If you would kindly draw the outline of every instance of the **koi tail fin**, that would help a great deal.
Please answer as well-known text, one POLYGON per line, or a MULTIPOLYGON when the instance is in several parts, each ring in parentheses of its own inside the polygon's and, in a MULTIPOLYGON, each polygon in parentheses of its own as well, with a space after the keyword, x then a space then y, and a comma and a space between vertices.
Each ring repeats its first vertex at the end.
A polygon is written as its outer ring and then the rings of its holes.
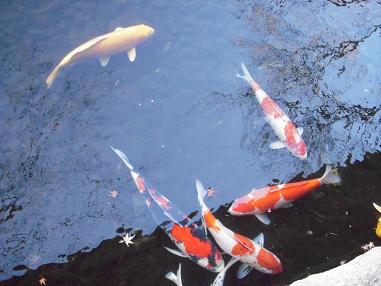
POLYGON ((166 278, 172 281, 176 284, 177 284, 177 279, 176 275, 172 272, 168 272, 165 276, 166 278))
POLYGON ((198 200, 201 207, 206 208, 206 206, 204 200, 205 196, 207 192, 204 187, 202 183, 198 180, 196 178, 196 187, 198 195, 198 200))
POLYGON ((339 184, 341 183, 341 179, 337 171, 338 170, 331 167, 333 166, 327 165, 326 168, 325 172, 323 175, 320 179, 321 184, 339 184))
POLYGON ((58 65, 54 68, 54 69, 49 75, 46 80, 47 89, 49 89, 53 83, 55 79, 60 71, 62 67, 60 64, 58 65))
POLYGON ((245 63, 241 63, 241 66, 243 71, 243 75, 241 75, 237 73, 236 74, 237 77, 240 78, 244 79, 246 81, 250 84, 254 81, 249 72, 244 64, 245 63))
POLYGON ((134 168, 130 162, 129 161, 126 155, 121 151, 111 146, 110 147, 120 158, 131 171, 135 170, 134 169, 134 168))
POLYGON ((212 286, 223 286, 224 279, 227 271, 230 267, 238 261, 239 261, 239 259, 235 257, 232 257, 222 271, 217 275, 215 279, 211 285, 212 286))
POLYGON ((169 272, 164 276, 168 279, 172 281, 177 285, 182 285, 181 274, 181 264, 180 262, 179 267, 177 273, 177 277, 173 272, 169 272))

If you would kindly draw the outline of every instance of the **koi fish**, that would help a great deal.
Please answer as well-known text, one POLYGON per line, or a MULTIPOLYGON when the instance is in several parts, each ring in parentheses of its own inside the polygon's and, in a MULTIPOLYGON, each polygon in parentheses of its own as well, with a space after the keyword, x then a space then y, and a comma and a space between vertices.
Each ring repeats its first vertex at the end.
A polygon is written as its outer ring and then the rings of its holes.
MULTIPOLYGON (((381 238, 381 215, 380 218, 379 217, 376 229, 376 233, 377 237, 381 238)), ((378 211, 381 213, 381 206, 377 205, 378 204, 373 203, 373 205, 376 209, 378 211)))
POLYGON ((169 272, 164 276, 168 279, 172 281, 178 286, 183 286, 181 276, 181 264, 180 262, 179 267, 177 273, 177 275, 176 276, 173 272, 169 272))
POLYGON ((165 232, 181 252, 165 247, 165 249, 172 253, 181 257, 185 257, 212 272, 220 272, 224 267, 224 262, 221 253, 218 249, 208 238, 205 231, 203 230, 194 223, 181 211, 164 196, 156 190, 152 188, 145 178, 142 177, 134 168, 124 153, 117 149, 111 147, 114 152, 119 156, 128 168, 138 190, 145 200, 146 205, 150 211, 153 218, 160 228, 165 232))
POLYGON ((261 222, 267 225, 270 224, 270 219, 266 213, 272 210, 279 208, 290 207, 292 202, 298 199, 308 193, 325 184, 337 184, 341 181, 335 170, 331 166, 327 166, 325 172, 321 178, 292 183, 282 184, 273 186, 269 186, 256 190, 252 190, 250 193, 235 200, 228 211, 230 214, 239 216, 246 215, 250 215, 254 214, 261 222))
POLYGON ((244 75, 236 74, 238 77, 243 79, 249 83, 258 101, 262 108, 265 115, 265 119, 272 128, 280 140, 270 144, 270 149, 279 149, 287 147, 292 154, 303 160, 307 158, 307 149, 304 141, 301 136, 303 132, 303 128, 296 128, 292 122, 279 106, 277 103, 272 100, 252 78, 244 64, 241 63, 244 75))
POLYGON ((201 207, 202 216, 205 227, 208 229, 221 249, 228 254, 236 258, 243 263, 239 268, 237 276, 240 280, 247 275, 253 268, 261 272, 269 274, 276 274, 282 272, 282 265, 278 257, 263 247, 264 241, 264 237, 262 233, 252 240, 246 237, 232 231, 224 226, 212 213, 205 203, 204 198, 206 194, 204 187, 200 181, 196 180, 196 185, 198 196, 198 200, 201 207))
POLYGON ((119 27, 115 29, 115 31, 99 36, 88 41, 73 50, 64 57, 51 73, 46 80, 47 88, 50 88, 58 74, 63 67, 74 63, 82 59, 93 57, 98 57, 102 66, 106 66, 108 64, 110 56, 116 54, 127 51, 130 61, 133 62, 136 57, 136 51, 135 47, 149 37, 154 33, 154 29, 143 24, 138 25, 125 28, 119 27))

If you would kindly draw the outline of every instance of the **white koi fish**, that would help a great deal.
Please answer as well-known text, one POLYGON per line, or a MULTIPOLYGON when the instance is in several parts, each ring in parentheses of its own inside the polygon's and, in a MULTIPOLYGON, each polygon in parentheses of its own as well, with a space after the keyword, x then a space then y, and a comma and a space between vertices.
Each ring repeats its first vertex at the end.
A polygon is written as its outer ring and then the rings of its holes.
POLYGON ((279 106, 262 90, 258 83, 255 82, 251 76, 243 63, 241 63, 244 75, 237 74, 238 77, 243 79, 249 83, 256 97, 264 112, 266 121, 268 122, 280 140, 270 144, 270 149, 278 149, 287 147, 292 154, 303 160, 307 158, 307 148, 301 136, 303 132, 303 128, 296 128, 292 122, 279 106))
POLYGON ((176 276, 173 272, 169 272, 164 276, 168 279, 172 281, 178 286, 183 286, 181 276, 181 264, 180 262, 179 267, 177 273, 177 275, 176 276))
POLYGON ((63 58, 50 74, 46 80, 47 88, 50 88, 58 74, 63 67, 74 63, 82 59, 93 57, 98 57, 102 66, 106 66, 108 64, 110 56, 116 54, 127 51, 130 61, 133 62, 136 57, 136 51, 135 47, 149 37, 154 33, 154 29, 143 24, 138 25, 125 28, 118 27, 114 31, 97 37, 86 42, 73 50, 63 58))
POLYGON ((240 279, 244 278, 253 268, 261 272, 269 274, 276 274, 282 272, 282 265, 279 259, 272 253, 263 247, 264 239, 263 233, 259 235, 253 240, 234 232, 224 226, 211 212, 204 202, 204 198, 206 194, 204 187, 200 181, 196 180, 196 185, 199 203, 201 207, 202 216, 204 224, 214 238, 216 242, 224 252, 234 257, 243 262, 238 271, 237 276, 240 279))

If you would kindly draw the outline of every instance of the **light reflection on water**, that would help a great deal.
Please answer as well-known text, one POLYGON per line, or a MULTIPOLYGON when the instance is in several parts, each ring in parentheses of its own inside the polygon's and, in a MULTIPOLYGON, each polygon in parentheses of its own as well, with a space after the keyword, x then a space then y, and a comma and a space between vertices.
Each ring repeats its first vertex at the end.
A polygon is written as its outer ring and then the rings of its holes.
POLYGON ((115 236, 117 227, 123 226, 152 231, 155 225, 121 164, 109 149, 112 144, 125 151, 159 190, 188 213, 198 208, 193 181, 197 178, 219 190, 217 196, 209 205, 216 207, 233 199, 255 186, 262 186, 275 179, 285 181, 302 172, 306 175, 316 171, 326 160, 343 165, 348 161, 361 160, 365 153, 380 150, 380 74, 380 16, 377 12, 380 4, 361 1, 314 1, 308 5, 293 1, 233 1, 229 3, 218 1, 183 1, 172 3, 166 1, 62 2, 43 1, 36 3, 24 1, 5 1, 0 4, 1 64, 0 91, 1 127, 0 185, 1 205, 0 214, 1 268, 0 277, 4 279, 12 275, 12 268, 19 264, 33 268, 45 263, 65 260, 60 255, 70 254, 85 247, 94 247, 101 241, 115 236), (117 27, 138 24, 145 23, 155 28, 155 35, 137 48, 137 61, 131 64, 125 54, 112 56, 107 67, 101 68, 97 60, 88 60, 67 68, 60 74, 51 90, 46 90, 45 80, 54 65, 69 51, 90 38, 113 30, 117 27), (262 87, 281 105, 297 125, 304 127, 304 136, 310 156, 307 162, 302 162, 283 150, 269 150, 268 145, 276 139, 247 86, 235 77, 241 61, 245 62, 262 87), (113 189, 120 191, 115 201, 108 194, 113 189))

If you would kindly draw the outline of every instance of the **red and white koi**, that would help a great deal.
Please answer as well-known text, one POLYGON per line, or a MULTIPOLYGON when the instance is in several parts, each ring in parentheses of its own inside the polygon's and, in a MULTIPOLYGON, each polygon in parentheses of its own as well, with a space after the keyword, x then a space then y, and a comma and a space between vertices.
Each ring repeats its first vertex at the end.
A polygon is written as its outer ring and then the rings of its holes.
POLYGON ((239 216, 246 215, 254 215, 263 223, 268 225, 270 222, 267 212, 280 208, 290 207, 292 202, 312 191, 325 184, 337 184, 341 181, 336 171, 331 166, 327 166, 325 172, 321 178, 292 183, 282 184, 273 186, 269 186, 256 190, 251 191, 250 193, 235 200, 229 209, 230 214, 239 216))
POLYGON ((118 155, 129 169, 136 186, 143 197, 147 206, 156 222, 165 232, 178 248, 180 252, 176 250, 165 247, 169 252, 179 256, 188 258, 208 270, 214 272, 220 272, 224 267, 224 261, 221 254, 216 245, 211 242, 208 238, 205 231, 200 228, 194 223, 181 211, 164 196, 150 186, 150 184, 136 171, 124 153, 117 149, 111 147, 114 152, 118 155))
POLYGON ((238 77, 243 79, 249 83, 258 101, 262 108, 265 115, 265 119, 270 125, 280 140, 270 144, 270 149, 278 149, 287 147, 292 154, 303 160, 307 158, 307 149, 304 141, 301 136, 303 132, 303 128, 296 128, 292 122, 279 106, 266 93, 252 78, 244 64, 241 63, 244 75, 237 74, 238 77))
POLYGON ((234 232, 224 226, 212 213, 205 203, 204 198, 207 192, 200 181, 196 180, 196 186, 198 194, 198 198, 202 213, 204 224, 214 238, 216 242, 224 252, 236 258, 243 263, 238 270, 237 277, 240 279, 244 277, 253 269, 255 269, 261 272, 269 274, 276 274, 282 272, 282 265, 278 257, 263 247, 264 239, 263 234, 259 235, 253 240, 234 232))

